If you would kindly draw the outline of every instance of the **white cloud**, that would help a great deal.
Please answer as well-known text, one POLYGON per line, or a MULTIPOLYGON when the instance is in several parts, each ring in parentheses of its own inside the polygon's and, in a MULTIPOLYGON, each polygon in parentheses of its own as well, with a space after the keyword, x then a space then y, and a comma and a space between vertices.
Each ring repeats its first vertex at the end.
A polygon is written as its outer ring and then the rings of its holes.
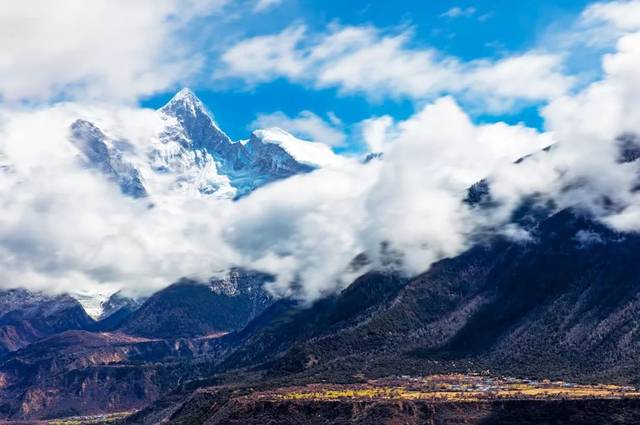
POLYGON ((154 111, 68 104, 31 111, 4 113, 0 130, 0 147, 2 162, 11 166, 0 178, 0 282, 6 286, 22 286, 53 291, 91 292, 103 288, 124 288, 131 292, 148 293, 185 276, 205 277, 231 266, 258 268, 278 275, 273 291, 311 300, 349 284, 353 276, 345 272, 352 258, 364 251, 377 260, 383 241, 405 256, 407 270, 413 273, 428 266, 430 262, 462 249, 473 226, 461 201, 465 187, 500 164, 546 145, 545 137, 530 129, 503 125, 475 125, 451 98, 442 98, 407 121, 384 123, 389 129, 385 160, 364 164, 358 160, 345 158, 330 167, 268 185, 239 201, 179 196, 167 191, 155 190, 149 199, 128 199, 103 176, 83 168, 69 139, 69 124, 79 116, 99 123, 115 137, 130 141, 141 156, 162 125, 154 111))
POLYGON ((627 1, 617 1, 601 2, 595 3, 587 7, 583 12, 581 16, 582 24, 588 24, 608 23, 619 29, 627 31, 632 30, 636 30, 640 28, 640 1, 633 0, 627 1))
POLYGON ((389 242, 392 249, 403 253, 408 271, 416 273, 435 260, 458 253, 467 246, 469 236, 475 229, 476 221, 462 201, 468 187, 496 169, 512 163, 517 158, 540 149, 550 143, 550 136, 522 126, 509 126, 503 123, 482 125, 474 125, 468 116, 452 98, 444 97, 427 106, 406 121, 396 123, 391 131, 387 117, 377 121, 389 138, 379 177, 369 192, 367 202, 367 227, 362 237, 367 243, 368 252, 375 254, 377 246, 383 241, 389 242))
POLYGON ((332 146, 341 146, 345 140, 345 135, 341 128, 337 127, 340 123, 336 121, 337 117, 329 118, 331 123, 327 122, 317 115, 310 111, 302 111, 295 117, 290 117, 279 111, 271 114, 259 114, 255 121, 251 125, 252 128, 256 128, 279 127, 303 139, 326 144, 332 146))
POLYGON ((387 150, 391 140, 391 132, 395 123, 391 116, 385 115, 385 116, 366 119, 359 125, 362 133, 362 138, 366 144, 369 152, 377 153, 386 151, 387 150))
POLYGON ((465 73, 460 76, 464 85, 468 87, 466 91, 473 99, 477 93, 484 93, 483 100, 488 111, 506 111, 513 107, 516 101, 536 101, 553 99, 565 94, 576 79, 563 74, 563 64, 561 55, 538 52, 529 52, 521 55, 507 57, 492 63, 483 61, 477 62, 465 73))
MULTIPOLYGON (((546 31, 538 42, 538 46, 542 47, 550 51, 560 51, 566 56, 569 62, 577 62, 579 72, 585 72, 585 64, 589 64, 589 68, 599 63, 601 55, 614 49, 619 38, 626 33, 640 29, 640 1, 636 0, 628 1, 609 1, 595 2, 586 7, 574 21, 552 26, 546 31)), ((589 75, 591 83, 598 76, 589 75)), ((586 69, 587 73, 594 74, 594 69, 586 69)))
POLYGON ((143 0, 137 1, 115 0, 97 0, 88 4, 81 0, 26 0, 17 2, 1 2, 0 8, 0 99, 6 102, 19 101, 38 101, 65 98, 81 98, 130 100, 165 89, 184 79, 199 66, 199 58, 182 43, 178 34, 194 16, 212 13, 223 7, 227 0, 192 0, 185 2, 174 0, 143 0))
POLYGON ((320 88, 335 87, 344 93, 361 93, 373 98, 388 97, 418 99, 431 99, 446 93, 459 94, 472 101, 486 105, 497 112, 512 108, 518 102, 544 101, 565 93, 574 84, 574 78, 564 75, 561 55, 532 51, 496 60, 483 60, 464 62, 430 48, 415 48, 409 46, 412 34, 407 31, 397 34, 386 34, 373 27, 333 26, 324 34, 308 34, 305 26, 292 26, 277 34, 258 36, 241 41, 228 49, 221 57, 223 67, 214 73, 217 78, 240 78, 250 85, 282 78, 320 88))
POLYGON ((217 77, 243 76, 253 84, 272 80, 282 76, 289 78, 299 78, 306 69, 306 63, 301 53, 296 50, 297 44, 301 42, 306 31, 305 27, 297 26, 292 26, 278 34, 251 38, 243 41, 224 52, 220 60, 229 66, 216 72, 217 77))
POLYGON ((263 12, 267 10, 277 6, 283 3, 284 0, 257 0, 255 4, 254 9, 256 12, 263 12))
POLYGON ((448 18, 469 17, 473 16, 476 12, 476 8, 472 7, 461 8, 461 7, 456 6, 449 9, 445 12, 440 15, 440 16, 448 18))
MULTIPOLYGON (((233 254, 222 243, 216 244, 220 239, 218 226, 210 221, 213 211, 222 220, 224 216, 224 204, 172 199, 170 203, 164 203, 162 198, 154 200, 156 206, 150 209, 148 200, 133 200, 126 197, 102 176, 82 167, 76 150, 69 141, 69 125, 79 116, 97 116, 114 124, 124 118, 147 130, 137 134, 146 138, 153 133, 154 114, 143 110, 89 109, 73 105, 63 105, 32 112, 10 113, 3 115, 0 150, 12 169, 2 174, 0 223, 0 265, 3 285, 28 287, 51 291, 76 291, 93 289, 104 286, 111 288, 124 287, 132 291, 146 292, 161 288, 181 275, 207 275, 217 266, 229 265, 233 254)), ((148 139, 138 140, 130 130, 115 128, 137 145, 149 143, 148 139)))
POLYGON ((618 164, 620 148, 616 139, 623 134, 640 135, 640 116, 638 112, 639 78, 636 71, 640 65, 640 33, 632 31, 619 37, 615 52, 602 56, 603 77, 575 94, 558 97, 542 110, 545 125, 558 143, 549 153, 537 155, 516 166, 499 168, 490 178, 494 197, 506 206, 500 213, 505 217, 526 195, 539 194, 554 201, 559 208, 577 207, 619 231, 640 231, 640 197, 636 189, 638 180, 638 166, 635 162, 618 164))
MULTIPOLYGON (((436 260, 462 251, 480 225, 502 223, 525 196, 536 193, 546 194, 562 207, 579 204, 619 230, 640 229, 640 199, 631 189, 638 179, 635 164, 615 165, 615 136, 626 131, 640 133, 636 72, 640 49, 640 35, 630 34, 620 40, 617 53, 604 57, 605 78, 575 95, 562 95, 543 110, 549 133, 502 123, 476 125, 451 97, 439 98, 403 122, 385 116, 362 123, 364 137, 373 150, 385 150, 385 160, 364 164, 347 160, 342 167, 320 170, 266 186, 238 202, 189 199, 153 199, 156 207, 148 210, 146 202, 127 199, 96 176, 78 167, 66 137, 66 126, 78 112, 68 105, 31 113, 10 114, 4 122, 0 147, 4 162, 12 165, 16 174, 5 174, 0 185, 0 241, 2 282, 69 290, 78 286, 122 285, 142 291, 153 290, 187 274, 204 276, 232 265, 256 267, 279 275, 272 289, 281 294, 294 294, 292 282, 301 284, 295 295, 311 300, 350 283, 345 270, 354 256, 363 251, 382 264, 381 243, 403 256, 407 272, 417 273, 436 260), (493 214, 477 217, 462 202, 468 186, 488 175, 493 196, 504 205, 493 214), (512 161, 556 142, 550 153, 538 154, 515 166, 512 161), (602 201, 604 195, 623 208, 611 212, 602 201), (130 253, 124 260, 119 253, 130 253)), ((119 123, 125 117, 139 124, 119 127, 117 133, 143 147, 150 134, 142 129, 153 124, 148 111, 96 112, 103 123, 119 123)), ((508 227, 508 234, 525 237, 520 228, 508 227)))

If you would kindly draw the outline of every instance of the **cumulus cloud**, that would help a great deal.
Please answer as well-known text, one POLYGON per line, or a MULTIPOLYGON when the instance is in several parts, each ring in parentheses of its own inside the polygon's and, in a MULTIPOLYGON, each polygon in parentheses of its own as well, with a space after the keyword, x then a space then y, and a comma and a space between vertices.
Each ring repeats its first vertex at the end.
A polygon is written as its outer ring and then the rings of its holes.
POLYGON ((294 117, 290 117, 279 111, 269 114, 259 114, 255 121, 251 124, 251 128, 279 127, 303 139, 326 144, 332 146, 341 146, 345 140, 345 135, 340 127, 341 123, 339 119, 334 115, 329 116, 329 123, 311 111, 303 111, 294 117))
POLYGON ((608 23, 623 31, 636 30, 640 27, 640 2, 636 0, 627 0, 624 1, 597 2, 587 7, 583 12, 581 16, 581 23, 588 24, 608 23))
MULTIPOLYGON (((363 164, 355 160, 269 185, 238 201, 189 198, 156 191, 147 199, 134 200, 125 197, 103 177, 83 168, 69 139, 68 126, 79 115, 110 129, 111 136, 129 141, 140 153, 158 130, 158 116, 152 111, 65 104, 32 112, 7 112, 3 117, 0 151, 4 166, 1 190, 0 241, 2 279, 3 283, 61 290, 106 286, 148 292, 184 276, 204 277, 232 266, 253 267, 276 274, 278 280, 270 287, 276 294, 314 299, 350 283, 349 262, 363 251, 378 265, 384 264, 390 251, 401 258, 405 272, 412 274, 426 269, 433 261, 462 251, 480 225, 505 223, 510 211, 527 195, 541 193, 557 202, 558 207, 580 205, 617 229, 638 229, 637 196, 631 189, 638 172, 636 164, 616 164, 615 134, 640 130, 636 109, 632 107, 635 97, 638 36, 631 33, 620 40, 618 52, 604 58, 605 78, 575 95, 558 98, 543 111, 549 131, 544 133, 521 125, 475 124, 451 96, 437 99, 403 122, 385 116, 362 123, 364 137, 373 150, 385 151, 384 160, 363 164), (470 185, 488 175, 493 197, 503 206, 491 217, 479 216, 462 202, 470 185), (512 162, 555 143, 550 152, 534 155, 515 166, 512 162), (621 208, 611 211, 603 196, 621 208)), ((527 235, 512 226, 504 231, 522 240, 527 235)))
POLYGON ((454 6, 449 9, 440 15, 441 17, 452 18, 465 17, 469 17, 473 16, 476 12, 476 8, 471 6, 463 8, 458 6, 454 6))
POLYGON ((83 0, 30 0, 15 2, 1 2, 0 7, 0 97, 4 102, 23 101, 38 101, 65 98, 134 100, 143 95, 148 95, 167 88, 190 75, 198 66, 199 58, 182 41, 179 34, 193 17, 214 13, 226 4, 228 0, 191 0, 184 2, 173 0, 152 1, 100 0, 93 2, 90 7, 83 0))
POLYGON ((425 265, 443 257, 453 255, 465 247, 476 223, 463 202, 468 187, 494 171, 510 164, 519 157, 538 150, 552 142, 550 136, 522 126, 510 126, 503 123, 480 125, 474 125, 468 116, 452 98, 444 97, 427 106, 410 119, 395 124, 389 144, 383 163, 380 176, 368 199, 369 223, 365 239, 373 237, 373 243, 369 243, 369 251, 373 253, 375 244, 385 240, 405 256, 405 267, 413 273, 423 270, 425 265))
POLYGON ((349 284, 352 275, 347 272, 352 258, 365 251, 375 261, 383 262, 380 247, 385 243, 403 256, 408 273, 427 267, 430 262, 464 248, 466 234, 471 230, 463 204, 464 188, 492 170, 496 166, 547 145, 546 136, 524 127, 499 124, 475 126, 452 98, 442 98, 406 121, 385 123, 391 136, 385 160, 364 164, 355 159, 266 186, 239 201, 194 197, 155 187, 149 198, 133 199, 126 197, 104 176, 84 167, 75 146, 69 141, 69 125, 78 117, 96 122, 116 140, 128 140, 135 154, 144 156, 149 143, 163 127, 155 111, 99 106, 64 104, 32 111, 4 112, 0 132, 0 150, 3 164, 0 191, 0 280, 4 285, 73 292, 107 288, 149 293, 184 276, 204 278, 233 266, 255 267, 278 276, 271 288, 276 294, 314 299, 349 284))
POLYGON ((396 97, 415 99, 430 99, 446 93, 456 93, 485 105, 484 99, 492 99, 487 105, 493 110, 503 111, 514 106, 517 101, 533 102, 547 100, 563 94, 574 84, 574 78, 563 74, 562 56, 538 51, 527 52, 497 60, 481 60, 465 62, 431 48, 419 48, 410 46, 412 35, 410 30, 391 35, 371 26, 333 26, 324 34, 309 34, 305 26, 298 25, 289 27, 279 33, 258 36, 243 40, 232 46, 221 55, 223 66, 215 72, 216 77, 241 79, 251 85, 282 78, 320 88, 335 87, 344 93, 361 93, 373 98, 396 97))
POLYGON ((378 153, 383 153, 388 149, 392 135, 390 134, 394 127, 394 121, 392 117, 386 114, 385 116, 369 118, 360 123, 360 129, 362 134, 362 138, 366 145, 369 152, 378 153))
POLYGON ((257 0, 254 6, 254 10, 257 12, 263 12, 267 10, 277 6, 283 3, 284 0, 257 0))
MULTIPOLYGON (((0 265, 3 285, 28 287, 52 291, 70 291, 124 287, 131 291, 148 291, 162 287, 179 275, 208 274, 214 265, 228 265, 231 255, 224 244, 217 244, 219 230, 215 221, 211 221, 212 212, 222 219, 225 209, 213 202, 208 204, 177 197, 164 204, 162 198, 154 199, 155 205, 152 209, 147 201, 137 201, 123 196, 118 189, 101 175, 83 167, 77 151, 69 141, 69 125, 77 116, 99 116, 114 123, 125 117, 146 129, 154 120, 148 111, 126 110, 80 110, 70 105, 63 105, 34 112, 10 113, 3 116, 0 150, 10 167, 2 172, 0 226, 0 265)), ((123 127, 119 133, 138 145, 141 141, 123 127)))
POLYGON ((626 140, 631 146, 631 150, 639 148, 637 136, 640 132, 640 115, 638 111, 638 77, 635 71, 640 64, 640 33, 629 31, 620 37, 615 52, 604 55, 602 62, 603 77, 574 94, 559 97, 543 108, 542 113, 547 129, 558 143, 547 153, 535 155, 518 165, 500 168, 490 178, 493 197, 506 207, 501 213, 505 215, 525 197, 534 195, 551 200, 560 208, 574 207, 586 212, 619 231, 640 231, 640 198, 637 190, 639 170, 637 160, 620 163, 621 143, 626 140))

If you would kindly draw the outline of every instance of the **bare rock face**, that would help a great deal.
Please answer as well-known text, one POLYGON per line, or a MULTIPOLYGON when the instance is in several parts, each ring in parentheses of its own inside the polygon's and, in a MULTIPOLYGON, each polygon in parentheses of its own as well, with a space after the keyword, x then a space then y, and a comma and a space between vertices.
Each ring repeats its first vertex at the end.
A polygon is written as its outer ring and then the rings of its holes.
POLYGON ((207 339, 170 341, 127 336, 120 333, 99 333, 83 331, 68 331, 38 341, 8 355, 0 364, 0 415, 5 418, 22 419, 33 419, 107 413, 141 408, 171 390, 183 380, 202 372, 196 368, 185 365, 184 361, 205 354, 211 341, 207 339))
POLYGON ((0 291, 0 356, 23 347, 34 341, 49 335, 71 329, 88 329, 93 325, 93 321, 85 312, 81 305, 74 299, 67 295, 49 296, 40 293, 36 293, 23 289, 0 291))
POLYGON ((142 198, 148 195, 139 172, 133 165, 124 158, 123 146, 129 146, 124 142, 112 141, 95 125, 85 120, 78 119, 71 125, 72 141, 79 151, 86 166, 97 170, 119 186, 123 194, 136 198, 142 198))

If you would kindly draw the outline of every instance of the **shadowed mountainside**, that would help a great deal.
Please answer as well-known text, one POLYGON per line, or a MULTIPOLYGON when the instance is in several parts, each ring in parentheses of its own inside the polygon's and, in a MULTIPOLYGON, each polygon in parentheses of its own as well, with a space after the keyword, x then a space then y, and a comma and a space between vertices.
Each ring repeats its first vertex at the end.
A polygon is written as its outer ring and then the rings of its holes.
POLYGON ((219 366, 220 371, 241 367, 258 367, 273 375, 296 373, 340 380, 357 372, 376 376, 414 371, 422 373, 453 368, 487 368, 503 373, 529 374, 534 376, 638 382, 639 326, 635 319, 640 313, 640 278, 635 270, 640 250, 639 236, 617 234, 590 219, 567 210, 554 215, 532 229, 533 238, 525 242, 515 242, 497 238, 492 243, 477 245, 458 257, 438 262, 430 270, 405 284, 391 275, 371 273, 359 279, 339 295, 322 300, 305 310, 285 301, 277 303, 241 332, 224 338, 226 353, 219 366))
MULTIPOLYGON (((173 393, 174 403, 185 403, 179 396, 209 385, 247 380, 245 385, 257 388, 313 382, 357 382, 365 377, 400 375, 419 375, 455 371, 489 371, 496 374, 590 382, 639 383, 638 356, 639 349, 640 279, 635 271, 640 251, 640 236, 628 234, 619 234, 574 211, 564 210, 531 226, 532 239, 520 243, 496 237, 491 243, 477 245, 459 256, 436 263, 430 270, 406 283, 388 274, 372 273, 365 275, 340 294, 320 301, 304 310, 289 301, 279 301, 242 331, 220 339, 215 369, 217 377, 193 383, 173 393)), ((161 411, 162 400, 145 414, 161 411)), ((274 406, 274 416, 283 406, 274 406)))
POLYGON ((159 291, 144 302, 142 306, 123 322, 119 329, 128 334, 148 337, 167 338, 196 337, 216 333, 224 333, 242 329, 249 322, 259 315, 274 301, 263 287, 264 283, 271 281, 272 277, 262 273, 241 270, 237 269, 230 272, 228 277, 212 280, 207 284, 184 280, 159 291))

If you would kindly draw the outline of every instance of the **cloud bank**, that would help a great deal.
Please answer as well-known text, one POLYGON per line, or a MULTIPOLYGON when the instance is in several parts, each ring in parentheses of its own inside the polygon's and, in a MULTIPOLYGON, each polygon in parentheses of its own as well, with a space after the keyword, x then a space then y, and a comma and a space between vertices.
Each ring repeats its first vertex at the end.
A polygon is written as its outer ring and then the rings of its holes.
POLYGON ((468 212, 461 203, 465 188, 500 165, 548 144, 547 136, 521 126, 498 124, 475 126, 452 98, 442 98, 406 121, 389 123, 393 128, 385 159, 364 164, 357 157, 332 166, 265 186, 240 201, 184 196, 157 188, 150 197, 134 200, 125 196, 102 175, 84 167, 70 138, 69 125, 79 117, 91 120, 108 129, 112 138, 129 142, 140 156, 161 127, 156 111, 93 105, 63 104, 34 111, 4 113, 0 133, 0 149, 4 164, 0 194, 3 203, 0 215, 0 279, 5 285, 64 291, 110 288, 142 293, 160 288, 184 276, 203 278, 237 265, 268 271, 279 277, 271 289, 281 295, 314 299, 348 284, 353 276, 348 273, 351 260, 364 251, 375 261, 382 262, 380 247, 385 242, 406 256, 406 268, 411 274, 428 266, 431 261, 457 252, 465 246, 465 235, 472 230, 467 221, 468 212))
POLYGON ((138 1, 116 0, 96 0, 89 5, 81 0, 35 0, 29 1, 1 2, 0 7, 0 99, 5 102, 58 100, 64 98, 134 101, 141 96, 155 93, 184 80, 198 69, 201 59, 182 38, 181 34, 196 17, 218 12, 227 4, 228 0, 142 0, 138 1))
MULTIPOLYGON (((82 166, 77 150, 69 140, 69 125, 79 117, 95 122, 115 139, 130 142, 136 155, 142 155, 160 127, 156 111, 104 103, 59 103, 18 110, 5 104, 0 117, 0 280, 5 285, 60 291, 124 289, 132 293, 149 293, 185 276, 204 278, 233 266, 251 267, 274 273, 278 278, 271 288, 276 294, 311 300, 346 286, 352 279, 351 260, 363 251, 373 262, 372 267, 386 266, 390 255, 401 257, 403 270, 411 275, 426 269, 433 261, 456 254, 468 247, 477 232, 492 227, 526 241, 526 230, 503 227, 522 200, 533 196, 554 201, 557 208, 577 207, 619 231, 640 231, 639 171, 637 161, 619 163, 621 139, 635 146, 640 129, 639 97, 640 28, 630 17, 640 9, 640 2, 616 2, 591 6, 582 16, 616 28, 616 48, 602 57, 602 77, 579 90, 572 89, 573 77, 562 74, 562 57, 542 51, 528 52, 496 60, 464 63, 429 49, 409 48, 410 33, 387 34, 370 27, 333 27, 328 34, 310 34, 303 26, 292 26, 277 34, 242 40, 223 54, 224 72, 217 77, 240 78, 254 84, 282 77, 316 87, 336 87, 345 92, 361 92, 371 96, 405 96, 429 101, 405 121, 386 116, 370 118, 359 125, 369 150, 384 153, 384 159, 364 162, 357 158, 265 186, 239 201, 178 196, 158 188, 149 199, 129 199, 104 177, 82 166), (543 102, 544 133, 521 125, 474 123, 460 105, 467 96, 482 96, 486 108, 499 110, 521 99, 543 102), (479 212, 463 202, 468 186, 486 177, 498 207, 479 212), (524 162, 512 162, 532 153, 524 162)), ((162 71, 150 79, 137 79, 154 60, 134 59, 121 81, 122 70, 99 70, 100 52, 80 73, 48 72, 46 79, 32 81, 39 91, 20 83, 22 77, 6 66, 0 88, 4 98, 15 100, 55 96, 60 87, 83 82, 83 93, 101 93, 126 80, 137 95, 167 84, 162 71)), ((309 112, 292 117, 281 114, 261 117, 265 121, 279 120, 314 138, 334 145, 341 143, 338 120, 327 122, 309 112)), ((172 9, 168 6, 143 22, 165 19, 172 9)), ((72 54, 87 46, 70 44, 72 54)), ((576 235, 583 244, 586 235, 576 235)))

